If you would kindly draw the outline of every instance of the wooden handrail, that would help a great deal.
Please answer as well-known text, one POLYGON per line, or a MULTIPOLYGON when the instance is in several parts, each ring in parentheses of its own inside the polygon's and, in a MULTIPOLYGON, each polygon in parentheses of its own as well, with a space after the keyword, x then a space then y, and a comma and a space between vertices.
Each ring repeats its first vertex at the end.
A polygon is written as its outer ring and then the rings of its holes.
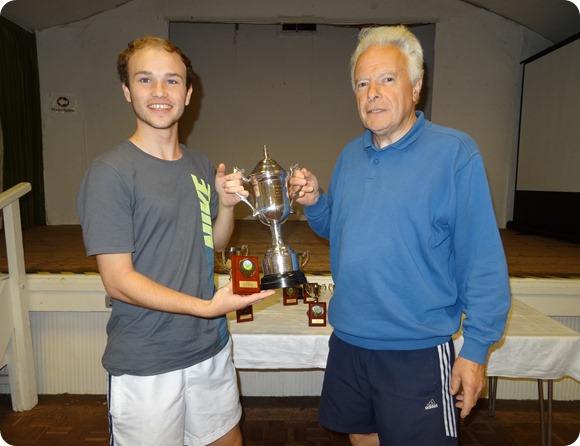
POLYGON ((8 263, 8 280, 4 282, 0 288, 1 323, 4 329, 1 333, 0 345, 4 348, 0 351, 0 361, 9 367, 9 379, 12 403, 13 409, 17 411, 28 410, 35 406, 38 402, 36 379, 29 314, 29 307, 22 237, 19 198, 31 190, 31 185, 27 183, 21 183, 0 194, 0 207, 2 211, 8 263))
POLYGON ((31 183, 22 182, 13 187, 6 191, 0 193, 0 209, 19 199, 21 197, 30 191, 31 191, 31 183))

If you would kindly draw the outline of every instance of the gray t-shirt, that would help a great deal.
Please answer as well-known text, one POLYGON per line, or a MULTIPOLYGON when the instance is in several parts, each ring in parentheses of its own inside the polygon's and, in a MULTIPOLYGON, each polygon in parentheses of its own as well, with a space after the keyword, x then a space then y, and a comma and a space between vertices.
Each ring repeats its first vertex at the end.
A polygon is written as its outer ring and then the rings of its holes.
MULTIPOLYGON (((218 197, 214 187, 215 170, 208 158, 199 151, 182 148, 183 157, 176 161, 166 161, 146 154, 129 141, 125 141, 93 162, 83 178, 77 201, 77 209, 83 230, 84 242, 88 255, 111 253, 131 253, 135 270, 163 285, 190 295, 209 300, 214 294, 212 222, 218 211, 218 197)), ((102 361, 105 368, 113 375, 129 374, 141 376, 163 373, 188 367, 213 356, 223 347, 224 336, 227 332, 223 318, 206 319, 151 310, 113 299, 112 313, 107 326, 108 341, 102 361)))

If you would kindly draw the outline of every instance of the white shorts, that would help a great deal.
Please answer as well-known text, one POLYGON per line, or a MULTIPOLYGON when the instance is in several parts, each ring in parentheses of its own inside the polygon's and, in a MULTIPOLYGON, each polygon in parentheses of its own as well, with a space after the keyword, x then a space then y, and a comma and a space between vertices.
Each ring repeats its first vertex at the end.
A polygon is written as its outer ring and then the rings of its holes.
POLYGON ((236 373, 231 354, 231 338, 227 346, 214 357, 186 369, 153 376, 109 376, 108 400, 109 404, 110 446, 204 446, 222 437, 238 424, 242 412, 237 384, 236 373))

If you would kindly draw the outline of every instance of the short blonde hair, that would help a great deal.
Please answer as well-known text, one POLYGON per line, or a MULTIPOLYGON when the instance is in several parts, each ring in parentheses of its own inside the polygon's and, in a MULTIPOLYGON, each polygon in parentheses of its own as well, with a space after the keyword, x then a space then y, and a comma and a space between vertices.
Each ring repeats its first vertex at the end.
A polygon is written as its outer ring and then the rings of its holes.
POLYGON ((137 51, 147 47, 156 47, 161 48, 170 53, 175 53, 179 55, 186 68, 186 88, 189 89, 193 82, 195 76, 190 59, 174 44, 169 40, 155 36, 147 35, 145 37, 131 41, 124 50, 119 53, 117 60, 117 72, 122 83, 129 89, 128 71, 127 67, 129 60, 137 51))

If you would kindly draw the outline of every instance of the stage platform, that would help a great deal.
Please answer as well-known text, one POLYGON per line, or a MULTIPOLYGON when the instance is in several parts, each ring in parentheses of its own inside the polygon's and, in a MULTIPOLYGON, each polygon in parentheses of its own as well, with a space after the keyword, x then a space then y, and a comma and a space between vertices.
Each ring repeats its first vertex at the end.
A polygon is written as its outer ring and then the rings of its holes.
MULTIPOLYGON (((551 278, 580 278, 580 244, 505 229, 500 231, 508 263, 510 277, 551 278)), ((23 240, 26 269, 27 273, 66 273, 81 274, 97 272, 95 257, 86 257, 80 225, 37 226, 23 231, 23 240)), ((283 241, 299 254, 309 251, 309 260, 303 268, 306 274, 330 275, 328 241, 316 236, 310 229, 305 221, 287 221, 282 226, 283 241)), ((229 246, 248 245, 251 254, 262 256, 271 245, 270 228, 255 220, 238 220, 229 246)), ((0 237, 0 272, 7 272, 7 263, 4 237, 0 237)), ((216 261, 216 272, 225 273, 222 267, 216 261)))

